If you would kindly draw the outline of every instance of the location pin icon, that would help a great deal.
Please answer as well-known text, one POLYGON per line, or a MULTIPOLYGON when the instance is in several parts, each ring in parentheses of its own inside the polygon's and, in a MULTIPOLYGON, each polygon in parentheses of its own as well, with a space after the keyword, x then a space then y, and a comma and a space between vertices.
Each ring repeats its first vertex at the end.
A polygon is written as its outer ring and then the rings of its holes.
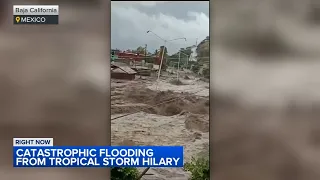
POLYGON ((20 21, 20 17, 16 17, 15 19, 18 24, 20 21))

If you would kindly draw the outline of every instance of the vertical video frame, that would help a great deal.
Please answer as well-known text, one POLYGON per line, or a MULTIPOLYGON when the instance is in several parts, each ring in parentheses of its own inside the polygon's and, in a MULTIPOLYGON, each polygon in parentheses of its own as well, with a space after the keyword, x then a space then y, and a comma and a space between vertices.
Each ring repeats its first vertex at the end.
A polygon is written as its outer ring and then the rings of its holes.
MULTIPOLYGON (((132 2, 111 1, 111 8, 111 102, 111 146, 184 146, 184 167, 174 168, 162 165, 170 168, 123 168, 135 176, 139 174, 145 178, 170 179, 176 177, 209 180, 209 90, 210 68, 209 19, 209 1, 161 2, 136 1, 132 2)), ((111 176, 115 175, 120 168, 112 168, 111 176)))

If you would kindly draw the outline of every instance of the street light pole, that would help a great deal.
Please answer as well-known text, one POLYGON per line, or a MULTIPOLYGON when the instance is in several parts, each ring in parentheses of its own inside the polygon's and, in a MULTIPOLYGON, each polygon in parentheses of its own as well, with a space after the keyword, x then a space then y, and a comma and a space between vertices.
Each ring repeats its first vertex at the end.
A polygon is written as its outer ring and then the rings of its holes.
POLYGON ((157 81, 158 83, 160 76, 163 63, 164 56, 166 48, 166 46, 167 42, 172 41, 183 39, 186 41, 187 41, 187 39, 183 37, 184 38, 179 38, 168 40, 166 40, 162 38, 152 31, 150 30, 148 30, 147 33, 151 33, 158 37, 160 39, 164 41, 164 46, 162 55, 161 60, 159 67, 157 81))

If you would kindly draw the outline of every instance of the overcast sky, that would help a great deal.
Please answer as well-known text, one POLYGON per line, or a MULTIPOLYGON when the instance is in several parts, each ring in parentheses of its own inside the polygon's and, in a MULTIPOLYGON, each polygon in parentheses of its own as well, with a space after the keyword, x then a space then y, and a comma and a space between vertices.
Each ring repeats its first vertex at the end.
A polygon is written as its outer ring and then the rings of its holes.
POLYGON ((209 35, 209 1, 196 1, 192 2, 184 1, 169 2, 161 1, 112 1, 111 12, 111 45, 113 49, 117 48, 122 50, 131 49, 135 49, 140 46, 148 45, 148 51, 153 52, 163 44, 163 41, 158 38, 154 35, 146 32, 150 30, 157 34, 164 39, 168 40, 183 37, 187 38, 187 42, 183 40, 172 41, 167 45, 169 54, 175 52, 181 48, 196 44, 197 37, 199 42, 209 35))

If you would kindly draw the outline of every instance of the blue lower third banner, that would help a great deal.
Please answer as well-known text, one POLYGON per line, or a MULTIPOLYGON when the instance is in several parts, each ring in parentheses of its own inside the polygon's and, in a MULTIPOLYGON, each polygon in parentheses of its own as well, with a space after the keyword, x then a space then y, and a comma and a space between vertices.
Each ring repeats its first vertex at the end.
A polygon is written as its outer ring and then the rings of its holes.
POLYGON ((50 147, 13 147, 13 167, 183 167, 183 146, 52 146, 50 147))

